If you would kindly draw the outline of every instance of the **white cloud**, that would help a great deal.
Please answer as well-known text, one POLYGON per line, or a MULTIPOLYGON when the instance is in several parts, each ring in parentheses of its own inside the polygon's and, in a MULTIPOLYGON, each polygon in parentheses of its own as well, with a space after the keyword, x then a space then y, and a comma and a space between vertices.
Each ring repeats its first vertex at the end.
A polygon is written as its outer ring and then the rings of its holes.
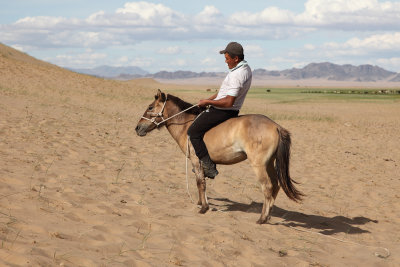
MULTIPOLYGON (((293 49, 287 53, 287 57, 293 57, 292 63, 310 61, 318 57, 324 60, 339 57, 359 57, 369 55, 375 56, 375 60, 393 57, 393 53, 399 53, 400 41, 400 0, 387 2, 375 0, 307 0, 301 12, 270 6, 266 0, 265 8, 255 12, 246 11, 245 4, 242 12, 226 13, 212 5, 207 5, 198 13, 194 15, 179 12, 163 4, 157 4, 143 1, 126 3, 114 11, 97 11, 86 18, 41 16, 21 18, 14 23, 0 25, 0 41, 28 52, 37 49, 60 48, 92 48, 91 55, 98 48, 116 47, 123 49, 143 41, 154 41, 153 51, 166 55, 188 54, 190 48, 174 46, 158 49, 156 42, 161 41, 165 42, 172 41, 176 44, 180 41, 197 40, 245 40, 259 44, 256 40, 274 40, 278 39, 293 40, 298 37, 300 49, 293 49), (309 33, 316 31, 324 31, 324 38, 331 32, 340 34, 343 30, 350 31, 355 37, 343 42, 333 40, 322 45, 318 45, 308 42, 304 45, 309 33)), ((245 45, 245 54, 253 59, 259 57, 265 57, 269 50, 264 51, 260 45, 245 45)), ((136 59, 131 64, 145 67, 154 64, 155 60, 144 56, 136 59)), ((81 64, 84 58, 78 54, 75 62, 70 57, 60 57, 56 59, 60 62, 71 62, 71 64, 81 64)), ((271 66, 285 64, 285 61, 270 61, 271 66)), ((178 59, 175 66, 183 66, 188 63, 178 59)), ((201 64, 216 64, 204 58, 201 64)), ((129 59, 120 57, 120 62, 128 63, 129 59)), ((397 64, 395 59, 386 64, 397 64)))
POLYGON ((194 21, 197 25, 201 26, 202 25, 211 25, 220 24, 222 20, 224 17, 222 14, 216 7, 212 6, 205 6, 205 8, 198 14, 194 17, 194 21))
POLYGON ((400 32, 396 32, 398 33, 393 33, 381 34, 373 35, 364 39, 354 38, 351 39, 345 43, 345 46, 350 47, 356 49, 363 49, 379 51, 380 50, 390 50, 399 51, 400 53, 400 32))
POLYGON ((248 26, 259 26, 267 24, 271 25, 280 24, 288 25, 293 23, 294 14, 290 11, 281 9, 276 7, 269 7, 257 13, 241 12, 233 14, 229 19, 230 22, 235 25, 248 26))
POLYGON ((329 51, 331 56, 340 55, 372 55, 378 53, 388 52, 400 54, 400 32, 396 33, 377 34, 369 36, 363 39, 355 37, 350 39, 343 43, 336 43, 334 42, 326 43, 320 48, 324 51, 329 51))
POLYGON ((400 28, 400 2, 379 2, 376 0, 308 0, 305 4, 305 11, 297 14, 291 11, 278 8, 279 7, 268 7, 261 11, 253 13, 244 11, 232 14, 229 18, 228 23, 230 25, 240 27, 245 27, 254 34, 255 27, 266 27, 270 26, 279 27, 295 27, 301 31, 320 28, 351 30, 363 29, 367 30, 390 29, 394 30, 400 28))
POLYGON ((73 25, 79 21, 75 19, 70 20, 62 17, 36 16, 38 17, 27 17, 20 19, 13 24, 18 30, 18 28, 41 29, 45 29, 58 28, 69 25, 73 25))
POLYGON ((132 25, 162 26, 162 27, 179 25, 179 24, 184 17, 183 15, 167 7, 162 4, 157 4, 146 2, 132 2, 124 4, 124 8, 120 8, 116 10, 115 15, 122 15, 121 18, 125 19, 127 24, 132 25))
POLYGON ((237 38, 262 40, 295 38, 306 34, 319 28, 327 29, 354 30, 398 30, 400 26, 400 2, 379 2, 375 0, 307 0, 304 12, 298 13, 276 7, 267 7, 259 12, 242 12, 225 15, 214 6, 205 6, 203 10, 194 16, 183 14, 164 5, 147 2, 129 2, 114 12, 97 11, 84 19, 43 16, 23 18, 12 24, 0 25, 0 41, 15 45, 30 45, 40 47, 74 47, 83 45, 87 47, 95 47, 115 45, 125 45, 146 40, 171 40, 210 39, 214 38, 227 39, 237 38))
POLYGON ((153 58, 143 57, 136 57, 135 59, 130 61, 130 65, 133 66, 148 67, 154 64, 154 60, 153 58))
POLYGON ((314 27, 326 27, 349 30, 363 28, 370 29, 389 28, 394 29, 400 25, 400 2, 379 2, 376 0, 354 0, 350 1, 346 0, 308 0, 305 5, 305 12, 296 16, 296 24, 304 26, 308 25, 314 27))
POLYGON ((122 64, 122 65, 128 62, 129 62, 129 58, 127 56, 123 56, 117 59, 117 63, 118 65, 122 64))
POLYGON ((182 67, 187 65, 187 63, 185 59, 176 59, 172 61, 171 64, 171 65, 176 66, 182 67))
POLYGON ((97 65, 100 60, 105 60, 103 59, 107 58, 107 54, 101 53, 95 53, 85 52, 87 53, 75 54, 62 54, 58 55, 54 58, 46 58, 45 60, 58 65, 62 66, 75 67, 73 68, 85 67, 89 65, 97 65))
POLYGON ((208 57, 204 58, 202 61, 201 59, 201 63, 202 65, 211 66, 215 65, 217 62, 217 60, 215 58, 208 57))
POLYGON ((22 52, 25 52, 26 50, 27 49, 23 46, 17 45, 12 45, 11 47, 22 52))
POLYGON ((380 58, 376 61, 378 65, 387 67, 387 68, 395 71, 400 73, 400 57, 393 57, 391 58, 380 58))
POLYGON ((173 46, 171 47, 165 47, 158 50, 157 53, 162 54, 170 55, 174 55, 178 54, 182 52, 181 48, 177 46, 173 46))
MULTIPOLYGON (((355 64, 367 64, 377 65, 392 70, 400 70, 400 57, 393 57, 393 55, 400 55, 400 32, 395 33, 374 34, 363 38, 355 37, 343 42, 328 42, 321 45, 313 45, 307 44, 302 48, 288 51, 286 57, 296 62, 319 62, 330 61, 339 64, 346 64, 350 63, 355 64)), ((283 63, 284 61, 278 62, 283 63)))
POLYGON ((315 46, 315 45, 310 44, 306 44, 305 46, 304 44, 304 49, 312 51, 313 49, 314 51, 316 47, 315 46))
POLYGON ((244 45, 244 52, 245 56, 250 55, 248 56, 255 57, 262 57, 264 56, 264 52, 262 47, 258 45, 244 45))

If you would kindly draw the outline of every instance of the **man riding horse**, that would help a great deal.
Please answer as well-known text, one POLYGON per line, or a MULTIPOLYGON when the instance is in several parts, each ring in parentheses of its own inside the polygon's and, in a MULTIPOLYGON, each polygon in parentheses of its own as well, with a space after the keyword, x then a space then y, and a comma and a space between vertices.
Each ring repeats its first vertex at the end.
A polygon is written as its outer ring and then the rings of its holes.
POLYGON ((231 42, 219 53, 225 55, 225 61, 228 65, 229 71, 218 92, 207 99, 201 99, 198 104, 201 107, 210 106, 208 109, 201 113, 193 123, 188 130, 188 134, 195 151, 197 157, 199 158, 203 168, 205 176, 213 179, 218 173, 215 163, 211 160, 205 142, 202 140, 206 132, 217 125, 233 117, 237 117, 241 108, 252 81, 252 72, 248 64, 244 59, 243 46, 236 42, 231 42))

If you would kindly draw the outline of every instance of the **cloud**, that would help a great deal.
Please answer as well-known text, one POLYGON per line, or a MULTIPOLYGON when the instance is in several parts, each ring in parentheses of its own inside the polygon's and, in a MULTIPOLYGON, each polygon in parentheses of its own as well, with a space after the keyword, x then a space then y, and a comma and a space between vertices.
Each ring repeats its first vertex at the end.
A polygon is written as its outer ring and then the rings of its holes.
POLYGON ((375 0, 307 0, 303 13, 297 13, 276 7, 268 7, 258 12, 252 12, 244 11, 225 15, 213 5, 206 5, 203 10, 194 16, 178 12, 162 4, 156 4, 143 1, 125 3, 123 7, 117 9, 113 12, 98 11, 90 15, 85 19, 43 16, 22 18, 14 23, 0 26, 0 42, 21 46, 26 45, 41 47, 104 47, 120 45, 130 45, 141 41, 156 40, 174 40, 211 39, 215 38, 224 39, 236 39, 238 35, 243 39, 255 40, 284 39, 296 38, 318 29, 333 30, 374 30, 397 31, 400 27, 400 2, 379 2, 375 0))
POLYGON ((388 30, 390 29, 394 30, 400 26, 400 2, 379 2, 376 0, 354 0, 350 1, 346 0, 308 0, 305 5, 305 11, 301 14, 297 15, 295 19, 297 25, 316 27, 324 27, 347 30, 365 29, 372 30, 384 29, 388 30))
POLYGON ((384 66, 395 71, 400 73, 400 57, 394 57, 390 58, 380 58, 376 61, 378 65, 384 66))
POLYGON ((171 65, 178 66, 180 67, 185 66, 187 65, 187 61, 184 59, 176 59, 172 61, 171 64, 171 65))
POLYGON ((210 66, 214 66, 217 62, 217 60, 215 58, 208 57, 204 58, 202 61, 201 59, 201 64, 203 65, 210 66))
POLYGON ((194 17, 194 21, 197 26, 212 25, 218 24, 219 26, 222 21, 223 21, 224 17, 223 15, 216 7, 212 6, 205 6, 205 8, 198 14, 194 17))
POLYGON ((293 20, 296 15, 290 11, 281 9, 276 7, 269 7, 257 13, 243 12, 235 13, 229 17, 229 22, 234 25, 247 26, 275 25, 288 25, 293 24, 293 20))
POLYGON ((115 15, 123 15, 119 18, 127 19, 127 23, 130 25, 135 25, 158 26, 165 26, 169 27, 178 25, 184 17, 183 15, 161 4, 157 4, 145 2, 132 2, 124 4, 124 8, 120 8, 116 10, 115 15))
POLYGON ((62 54, 58 55, 54 58, 46 58, 45 60, 57 65, 64 66, 73 67, 78 68, 82 66, 92 65, 96 65, 98 61, 107 58, 107 54, 101 53, 95 53, 88 51, 88 52, 77 54, 62 54))
MULTIPOLYGON (((292 60, 295 62, 317 62, 330 61, 339 64, 346 64, 350 62, 354 64, 369 64, 378 65, 388 69, 398 71, 400 67, 400 57, 393 57, 393 55, 400 55, 400 32, 396 32, 394 33, 388 33, 368 35, 363 38, 355 37, 342 42, 328 42, 318 45, 307 44, 302 47, 303 48, 290 50, 284 57, 292 60)), ((293 62, 292 66, 297 66, 293 62)))
POLYGON ((400 31, 395 33, 376 34, 367 37, 363 39, 355 37, 350 39, 343 43, 334 43, 336 42, 325 43, 321 48, 325 51, 330 51, 332 56, 339 55, 371 55, 385 53, 400 53, 400 31))
POLYGON ((157 51, 158 54, 173 55, 174 55, 178 54, 182 52, 182 49, 180 47, 176 46, 171 46, 173 47, 166 47, 162 48, 157 51))
POLYGON ((262 47, 258 45, 244 45, 244 51, 245 55, 248 55, 252 57, 262 57, 264 56, 264 52, 262 47))
POLYGON ((386 50, 392 51, 396 51, 400 52, 400 32, 392 33, 373 35, 364 39, 354 38, 351 39, 345 43, 345 46, 350 47, 356 49, 363 49, 379 51, 386 50))
POLYGON ((135 57, 135 59, 130 61, 130 65, 133 66, 148 67, 154 64, 154 60, 153 58, 143 57, 135 57))

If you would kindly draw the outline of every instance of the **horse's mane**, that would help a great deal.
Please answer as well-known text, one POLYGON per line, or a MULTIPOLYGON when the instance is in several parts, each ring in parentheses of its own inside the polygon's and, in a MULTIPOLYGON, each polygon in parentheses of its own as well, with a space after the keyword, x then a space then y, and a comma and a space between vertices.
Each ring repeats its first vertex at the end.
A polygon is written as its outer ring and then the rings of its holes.
MULTIPOLYGON (((188 108, 193 106, 193 104, 187 102, 175 96, 168 94, 168 95, 167 99, 172 101, 176 106, 182 110, 184 110, 188 108)), ((190 109, 185 112, 186 113, 197 115, 201 113, 201 112, 205 110, 205 108, 199 107, 197 106, 190 109)))

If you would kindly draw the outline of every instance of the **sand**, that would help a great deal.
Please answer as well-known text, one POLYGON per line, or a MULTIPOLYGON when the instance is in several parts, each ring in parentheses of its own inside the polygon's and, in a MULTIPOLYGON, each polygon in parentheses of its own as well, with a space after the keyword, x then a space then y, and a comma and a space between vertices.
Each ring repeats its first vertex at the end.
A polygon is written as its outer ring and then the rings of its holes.
MULTIPOLYGON (((400 260, 400 152, 400 101, 350 101, 276 102, 265 99, 247 98, 242 113, 257 112, 270 116, 292 133, 291 174, 307 197, 299 204, 289 200, 282 191, 278 194, 270 224, 257 225, 263 197, 247 161, 231 166, 219 166, 220 173, 215 180, 209 180, 207 191, 211 210, 204 215, 198 214, 198 208, 186 193, 185 158, 165 128, 156 130, 145 137, 138 137, 134 131, 137 122, 158 88, 192 102, 206 94, 204 86, 167 85, 148 79, 123 82, 98 79, 69 72, 51 65, 39 64, 33 59, 3 47, 0 64, 0 265, 13 266, 376 266, 400 266, 400 260)), ((189 173, 189 192, 197 202, 197 192, 194 175, 189 173)))

